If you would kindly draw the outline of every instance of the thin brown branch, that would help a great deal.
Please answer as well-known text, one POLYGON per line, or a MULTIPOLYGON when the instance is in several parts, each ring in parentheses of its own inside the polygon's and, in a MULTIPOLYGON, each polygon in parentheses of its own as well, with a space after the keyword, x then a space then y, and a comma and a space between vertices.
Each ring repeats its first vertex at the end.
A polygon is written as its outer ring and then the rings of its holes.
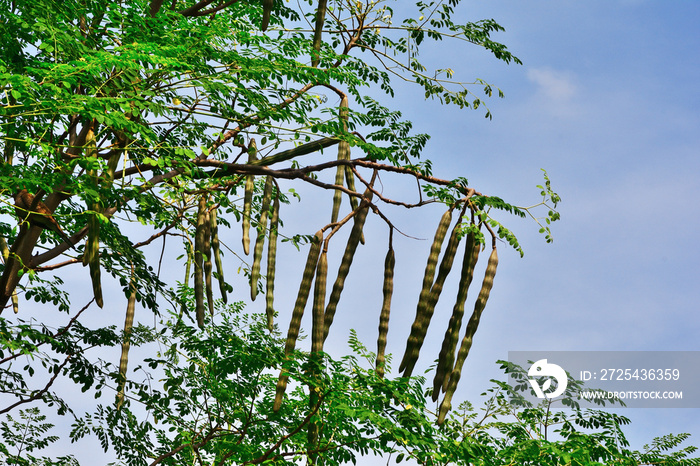
MULTIPOLYGON (((39 272, 53 270, 72 264, 78 263, 82 263, 82 256, 58 263, 45 266, 40 266, 32 267, 35 271, 39 272)), ((175 220, 164 229, 145 240, 134 244, 133 247, 138 248, 145 246, 157 239, 167 234, 167 232, 179 224, 178 220, 175 220)), ((44 253, 36 256, 32 259, 32 264, 45 262, 58 255, 54 253, 58 247, 44 253)))
POLYGON ((195 444, 187 443, 183 444, 164 454, 154 459, 150 466, 154 466, 171 457, 187 447, 190 447, 196 450, 197 449, 205 445, 215 437, 217 433, 221 431, 222 429, 218 427, 215 427, 199 442, 195 444))
MULTIPOLYGON (((260 457, 254 460, 248 461, 241 463, 241 466, 248 464, 259 464, 269 459, 271 454, 278 449, 286 441, 294 435, 301 431, 301 429, 309 423, 311 419, 319 410, 325 398, 329 392, 327 392, 319 395, 318 404, 309 412, 298 426, 290 432, 282 437, 260 457)), ((277 458, 280 455, 276 455, 271 458, 277 458)), ((219 465, 223 464, 221 461, 219 465)))
POLYGON ((355 167, 352 167, 353 172, 358 179, 369 189, 373 192, 372 193, 385 203, 400 206, 407 208, 414 208, 433 203, 438 201, 432 200, 422 201, 422 200, 417 203, 411 204, 391 199, 385 197, 377 190, 368 183, 358 172, 355 167))
MULTIPOLYGON (((94 302, 94 297, 73 317, 69 320, 67 324, 57 332, 50 337, 53 339, 55 339, 62 335, 66 333, 71 326, 75 323, 80 315, 94 302)), ((0 361, 0 365, 25 354, 21 352, 19 352, 6 357, 0 361)), ((48 342, 48 340, 35 344, 35 349, 40 347, 48 342)))
POLYGON ((139 248, 145 246, 149 244, 160 237, 166 235, 168 232, 170 230, 179 224, 181 216, 180 214, 177 219, 172 222, 166 227, 164 229, 145 240, 140 242, 133 245, 134 248, 139 248))
POLYGON ((190 7, 180 11, 178 13, 184 16, 193 16, 202 9, 210 5, 215 0, 203 0, 198 2, 194 5, 190 7))
POLYGON ((187 15, 188 16, 197 17, 201 16, 205 16, 213 14, 226 8, 234 3, 235 3, 239 0, 230 0, 216 7, 205 10, 201 10, 193 14, 187 15))
POLYGON ((8 412, 20 405, 38 400, 46 393, 53 384, 66 365, 69 361, 73 354, 68 354, 65 360, 55 369, 54 374, 44 387, 40 391, 36 392, 31 396, 27 398, 21 399, 15 403, 9 406, 4 409, 0 410, 0 415, 8 412))
MULTIPOLYGON (((259 116, 250 120, 229 131, 216 140, 209 149, 210 153, 213 152, 230 139, 234 138, 244 129, 254 125, 261 120, 259 116)), ((291 104, 318 84, 314 83, 311 83, 304 86, 293 95, 286 99, 276 106, 276 110, 282 110, 291 104)))

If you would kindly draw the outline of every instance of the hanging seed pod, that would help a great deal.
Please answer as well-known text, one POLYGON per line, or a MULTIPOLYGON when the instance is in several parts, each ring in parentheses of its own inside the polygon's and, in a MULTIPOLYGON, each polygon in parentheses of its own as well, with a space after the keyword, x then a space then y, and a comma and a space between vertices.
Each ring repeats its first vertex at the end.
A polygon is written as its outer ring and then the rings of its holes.
POLYGON ((194 277, 195 309, 197 322, 200 328, 204 326, 204 271, 203 271, 205 232, 206 232, 205 224, 206 216, 206 200, 203 195, 199 201, 195 236, 194 255, 194 266, 195 264, 194 277))
POLYGON ((415 319, 407 342, 406 349, 399 370, 404 372, 403 377, 410 377, 414 366, 418 358, 420 346, 422 345, 422 340, 420 336, 423 326, 427 326, 428 322, 425 321, 425 315, 424 308, 428 301, 433 283, 437 263, 444 239, 452 218, 452 209, 449 209, 442 217, 437 228, 425 270, 421 293, 420 294, 415 319))
POLYGON ((285 354, 289 355, 294 349, 298 335, 303 314, 310 291, 321 248, 322 238, 322 231, 319 230, 315 235, 309 251, 298 294, 293 311, 285 347, 285 354))
MULTIPOLYGON (((343 132, 347 132, 348 122, 348 97, 344 95, 341 101, 339 111, 339 119, 343 132)), ((331 223, 337 222, 342 199, 342 192, 339 190, 335 190, 333 198, 333 206, 331 218, 331 223)), ((337 160, 350 160, 350 146, 348 142, 343 140, 339 142, 337 160)), ((336 169, 335 185, 342 186, 345 175, 345 165, 338 165, 336 169)))
POLYGON ((420 326, 412 327, 412 333, 415 332, 415 358, 412 363, 407 364, 407 370, 410 375, 416 362, 434 312, 434 310, 442 290, 445 281, 451 269, 460 239, 460 231, 461 222, 458 221, 454 226, 442 259, 439 269, 437 277, 426 300, 419 302, 420 314, 420 326))
MULTIPOLYGON (((324 338, 324 308, 326 291, 327 261, 327 252, 325 247, 319 258, 314 289, 314 300, 312 308, 312 333, 311 354, 309 358, 309 366, 308 370, 309 382, 309 409, 311 410, 315 408, 319 400, 320 373, 322 369, 323 362, 322 357, 324 338)), ((308 427, 307 438, 311 449, 315 450, 317 448, 320 430, 319 422, 312 420, 308 427)), ((310 464, 316 464, 316 459, 309 455, 310 460, 310 464)))
MULTIPOLYGON (((191 266, 194 261, 194 256, 191 243, 188 240, 185 244, 186 253, 187 257, 185 269, 185 275, 183 283, 185 287, 189 287, 189 279, 191 271, 191 266)), ((181 319, 187 310, 186 302, 183 300, 178 318, 181 319)))
MULTIPOLYGON (((366 202, 360 206, 356 214, 353 225, 338 271, 337 277, 334 283, 333 288, 326 307, 324 321, 324 340, 327 338, 330 327, 333 322, 338 303, 358 245, 362 234, 362 230, 368 213, 369 207, 366 202)), ((371 191, 367 190, 364 193, 368 202, 372 197, 371 191)))
POLYGON ((312 63, 312 67, 318 67, 320 60, 320 51, 322 40, 322 32, 325 19, 327 0, 319 0, 317 8, 313 42, 312 63))
POLYGON ((261 213, 257 229, 257 234, 253 257, 253 264, 251 270, 251 277, 250 281, 251 289, 251 299, 254 301, 257 295, 258 289, 257 285, 260 277, 261 260, 264 246, 264 242, 267 225, 267 221, 269 214, 270 204, 272 197, 273 176, 267 176, 264 188, 262 204, 261 209, 261 213))
POLYGON ((217 209, 213 208, 210 213, 211 249, 213 253, 217 276, 219 284, 219 287, 223 303, 227 304, 227 288, 225 280, 220 249, 220 243, 218 235, 217 209))
POLYGON ((464 307, 470 285, 472 281, 474 269, 477 261, 481 246, 474 233, 470 232, 467 236, 457 297, 449 323, 447 328, 438 359, 438 363, 434 380, 432 397, 433 401, 437 401, 441 390, 445 391, 454 362, 455 352, 464 312, 464 307))
MULTIPOLYGON (((354 174, 351 166, 345 166, 344 168, 345 172, 346 184, 349 190, 356 192, 354 174)), ((358 201, 357 197, 353 196, 349 196, 351 206, 353 210, 356 209, 359 201, 358 201)), ((363 242, 364 245, 364 241, 363 242)))
POLYGON ((324 336, 324 312, 326 292, 327 268, 327 252, 325 249, 321 254, 318 263, 314 288, 314 299, 312 309, 312 339, 311 352, 320 352, 323 350, 324 336))
MULTIPOLYGON (((83 257, 83 265, 89 265, 89 269, 95 301, 97 305, 101 308, 103 307, 103 301, 101 284, 99 240, 100 223, 96 213, 89 216, 87 224, 88 228, 88 236, 83 257)), ((92 204, 91 209, 97 212, 99 208, 96 204, 92 204)))
MULTIPOLYGON (((214 304, 212 278, 211 244, 211 222, 209 209, 205 207, 204 225, 203 226, 204 230, 203 234, 204 240, 202 247, 203 257, 203 268, 205 283, 205 288, 210 315, 214 316, 214 304)), ((209 196, 204 196, 206 200, 209 196)))
POLYGON ((448 382, 444 397, 439 409, 438 426, 444 422, 447 413, 451 408, 451 401, 461 376, 461 370, 470 350, 473 341, 473 337, 478 327, 481 315, 484 309, 492 287, 498 263, 497 249, 494 247, 489 258, 485 275, 479 295, 476 301, 473 313, 467 325, 465 335, 462 341, 456 361, 448 382))
MULTIPOLYGON (((0 248, 2 255, 4 265, 7 264, 10 252, 8 245, 4 237, 0 237, 0 248)), ((13 291, 11 298, 13 309, 13 311, 16 315, 19 311, 18 298, 16 291, 13 291)))
MULTIPOLYGON (((322 231, 319 230, 315 235, 314 239, 309 251, 302 278, 298 294, 292 314, 285 346, 285 355, 289 356, 294 350, 298 336, 305 306, 307 302, 318 261, 323 237, 322 231)), ((276 389, 276 393, 273 410, 278 411, 281 406, 283 396, 286 389, 288 375, 283 370, 279 377, 276 389)))
POLYGON ((127 375, 128 358, 130 347, 131 335, 135 311, 136 295, 136 289, 133 283, 133 274, 132 276, 132 282, 130 285, 130 294, 128 300, 124 328, 124 338, 121 347, 121 354, 119 366, 119 379, 117 391, 117 406, 119 410, 123 404, 124 396, 124 392, 127 375))
POLYGON ((122 154, 120 151, 116 151, 109 157, 106 171, 104 173, 104 177, 109 184, 113 181, 115 172, 122 154))
POLYGON ((320 139, 306 143, 301 145, 252 162, 253 165, 262 166, 267 166, 272 165, 325 149, 326 148, 339 143, 339 139, 332 137, 325 137, 320 139))
POLYGON ((263 13, 261 25, 261 29, 264 33, 268 27, 271 14, 274 4, 274 0, 262 0, 263 9, 263 13))
MULTIPOLYGON (((244 200, 242 224, 242 242, 245 255, 249 255, 250 243, 250 229, 252 209, 252 201, 254 190, 254 175, 247 175, 245 181, 244 200)), ((257 148, 255 139, 251 139, 248 151, 249 155, 249 163, 250 163, 256 160, 257 148)))
POLYGON ((279 220, 279 192, 276 193, 273 204, 272 216, 270 222, 270 227, 268 251, 267 264, 266 295, 266 305, 267 327, 269 331, 273 331, 274 319, 274 287, 276 264, 277 238, 277 232, 279 220))
MULTIPOLYGON (((356 192, 354 174, 351 166, 345 166, 345 171, 346 183, 349 190, 356 192)), ((349 196, 351 208, 354 210, 358 208, 359 202, 357 196, 349 196)), ((360 235, 360 243, 364 245, 365 241, 364 232, 360 235)), ((350 152, 348 152, 348 160, 350 160, 350 152)))
POLYGON ((16 292, 13 292, 11 296, 11 300, 13 309, 13 311, 16 315, 19 311, 18 296, 16 292))
MULTIPOLYGON (((331 223, 337 222, 340 208, 342 201, 342 191, 335 189, 333 197, 333 204, 331 218, 331 223)), ((343 186, 344 175, 345 167, 342 165, 338 165, 335 180, 335 185, 339 186, 343 186)), ((339 152, 338 159, 340 159, 340 151, 343 150, 343 146, 347 144, 346 142, 341 142, 339 145, 339 152)), ((349 151, 349 145, 348 148, 349 151)))
POLYGON ((385 372, 385 353, 389 324, 391 302, 393 291, 393 281, 395 262, 394 250, 390 244, 385 260, 383 288, 383 301, 379 323, 379 330, 377 342, 376 372, 379 377, 383 377, 385 372))

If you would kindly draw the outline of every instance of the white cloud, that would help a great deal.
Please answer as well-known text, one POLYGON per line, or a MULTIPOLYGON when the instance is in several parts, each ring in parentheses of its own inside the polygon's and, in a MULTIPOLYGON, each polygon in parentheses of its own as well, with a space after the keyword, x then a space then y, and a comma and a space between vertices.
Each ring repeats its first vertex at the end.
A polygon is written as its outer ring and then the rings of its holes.
POLYGON ((573 110, 572 101, 576 95, 578 90, 573 74, 568 72, 560 71, 549 68, 530 68, 527 73, 527 78, 537 86, 537 99, 549 108, 550 111, 559 115, 571 114, 573 110))
POLYGON ((547 68, 531 68, 527 74, 528 78, 533 82, 538 85, 538 91, 553 101, 568 101, 576 94, 577 88, 573 81, 573 77, 568 73, 554 70, 547 68))

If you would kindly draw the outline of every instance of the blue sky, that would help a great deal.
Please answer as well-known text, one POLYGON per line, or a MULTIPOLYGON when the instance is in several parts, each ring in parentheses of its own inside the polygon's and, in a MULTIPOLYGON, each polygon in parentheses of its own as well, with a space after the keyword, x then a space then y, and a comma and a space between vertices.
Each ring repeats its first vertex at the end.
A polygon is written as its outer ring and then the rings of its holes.
MULTIPOLYGON (((555 243, 546 245, 531 221, 512 222, 525 249, 525 259, 501 246, 501 263, 492 295, 468 361, 462 389, 467 397, 475 396, 488 384, 483 374, 494 360, 507 357, 508 350, 699 350, 700 252, 695 239, 700 222, 698 204, 700 197, 700 53, 700 3, 692 1, 499 1, 464 2, 458 11, 468 20, 493 17, 508 30, 495 36, 524 62, 524 66, 501 64, 479 50, 462 51, 443 42, 435 52, 464 79, 483 78, 504 90, 507 98, 489 100, 493 121, 433 104, 409 106, 401 100, 406 116, 433 136, 427 156, 435 161, 435 175, 464 174, 475 188, 520 205, 536 204, 541 167, 546 169, 563 200, 559 209, 563 219, 554 226, 555 243)), ((691 432, 696 446, 700 444, 699 410, 624 410, 633 421, 629 431, 636 446, 668 432, 691 432)), ((430 334, 439 345, 442 328, 430 334)), ((422 237, 429 237, 434 226, 426 225, 422 237)), ((424 257, 414 265, 422 271, 424 257)))

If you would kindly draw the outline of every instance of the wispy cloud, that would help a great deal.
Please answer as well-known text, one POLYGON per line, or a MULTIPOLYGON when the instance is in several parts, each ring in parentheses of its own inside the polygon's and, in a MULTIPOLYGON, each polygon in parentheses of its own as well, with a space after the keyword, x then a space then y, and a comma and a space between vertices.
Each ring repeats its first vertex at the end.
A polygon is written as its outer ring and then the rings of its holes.
POLYGON ((573 101, 578 91, 573 74, 565 71, 560 71, 544 67, 546 68, 532 68, 527 71, 527 78, 537 86, 537 98, 553 112, 561 116, 573 113, 573 101))

